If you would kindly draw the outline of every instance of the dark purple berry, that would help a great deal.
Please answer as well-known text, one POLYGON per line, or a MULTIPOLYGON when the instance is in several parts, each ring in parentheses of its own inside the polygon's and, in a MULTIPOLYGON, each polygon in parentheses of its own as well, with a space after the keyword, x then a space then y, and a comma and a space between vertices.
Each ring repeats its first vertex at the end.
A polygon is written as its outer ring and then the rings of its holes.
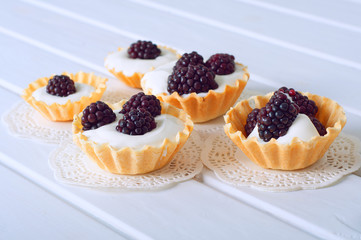
POLYGON ((188 65, 196 65, 200 64, 204 65, 203 59, 204 58, 200 55, 195 51, 188 53, 183 54, 181 58, 177 61, 173 69, 173 71, 174 71, 179 68, 184 67, 188 67, 188 65))
POLYGON ((258 130, 260 138, 267 142, 273 138, 277 139, 282 136, 286 135, 287 131, 292 124, 296 117, 299 112, 299 107, 294 103, 289 100, 285 94, 280 92, 273 95, 270 100, 265 107, 261 108, 257 116, 257 122, 258 130))
POLYGON ((128 49, 128 54, 130 58, 135 59, 153 59, 157 58, 160 54, 161 52, 159 48, 154 44, 150 41, 144 41, 138 40, 138 41, 132 44, 131 45, 128 49))
POLYGON ((299 92, 296 91, 292 88, 282 87, 276 91, 274 95, 278 95, 280 93, 288 94, 292 99, 292 101, 298 105, 300 109, 300 113, 305 114, 309 116, 314 117, 316 114, 318 110, 318 108, 313 100, 308 99, 308 97, 303 95, 299 92))
POLYGON ((326 129, 320 121, 315 117, 313 117, 309 116, 310 119, 317 130, 320 136, 324 136, 327 132, 326 133, 326 129))
POLYGON ((46 88, 46 92, 52 95, 58 96, 61 97, 65 97, 76 92, 76 87, 75 89, 74 81, 69 78, 68 76, 64 75, 55 75, 54 77, 49 80, 47 85, 46 88))
POLYGON ((225 75, 233 73, 235 70, 235 64, 234 59, 235 59, 233 55, 225 54, 217 53, 219 54, 215 54, 210 57, 205 64, 206 66, 216 74, 219 75, 225 75))
POLYGON ((261 109, 256 108, 254 109, 253 109, 251 113, 248 114, 246 124, 245 129, 247 136, 249 136, 253 130, 254 128, 257 124, 257 116, 260 110, 261 109))
POLYGON ((131 111, 124 114, 123 118, 119 121, 117 127, 116 125, 116 130, 122 133, 130 135, 143 135, 148 132, 156 128, 156 123, 153 116, 152 117, 151 113, 143 108, 138 108, 140 109, 131 110, 131 111))
POLYGON ((160 101, 153 95, 146 95, 142 92, 139 92, 131 97, 123 106, 122 111, 121 109, 120 113, 124 114, 136 109, 143 108, 149 112, 150 112, 153 117, 157 117, 156 116, 161 114, 161 108, 160 101))
POLYGON ((83 110, 83 115, 81 119, 81 122, 83 126, 83 130, 85 131, 87 130, 96 129, 107 124, 111 123, 115 121, 116 117, 115 113, 113 111, 108 105, 101 101, 97 101, 96 103, 92 103, 83 110))
POLYGON ((174 70, 172 74, 168 78, 168 85, 167 89, 170 94, 177 91, 179 95, 187 94, 194 92, 198 93, 203 92, 208 92, 209 90, 218 88, 218 85, 214 79, 215 78, 215 74, 205 66, 200 64, 198 65, 188 65, 188 67, 181 67, 174 70))

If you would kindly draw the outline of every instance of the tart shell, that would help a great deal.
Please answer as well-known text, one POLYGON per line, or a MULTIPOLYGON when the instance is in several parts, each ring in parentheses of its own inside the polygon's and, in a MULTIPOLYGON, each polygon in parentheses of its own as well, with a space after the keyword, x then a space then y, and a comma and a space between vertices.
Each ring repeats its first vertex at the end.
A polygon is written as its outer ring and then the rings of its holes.
POLYGON ((88 96, 84 96, 78 101, 72 102, 69 100, 64 104, 52 103, 54 104, 49 105, 42 101, 37 101, 32 95, 34 91, 42 87, 45 87, 48 83, 48 81, 53 77, 46 77, 40 78, 33 82, 29 84, 28 88, 25 89, 23 93, 22 98, 41 114, 45 118, 52 121, 71 121, 74 115, 79 113, 87 106, 91 103, 97 101, 101 98, 103 94, 106 89, 106 83, 108 79, 96 76, 92 73, 77 72, 76 74, 64 72, 62 75, 66 75, 70 77, 73 81, 90 85, 96 89, 88 96))
MULTIPOLYGON (((145 73, 136 72, 132 75, 131 76, 127 76, 122 72, 124 71, 116 71, 115 68, 109 68, 106 66, 105 66, 108 70, 111 73, 118 79, 124 83, 128 86, 135 88, 141 88, 141 80, 143 77, 145 73)), ((180 56, 176 51, 176 50, 163 46, 158 46, 159 48, 164 49, 165 49, 172 52, 177 55, 178 59, 180 56)), ((154 70, 154 67, 152 67, 148 70, 150 71, 154 70)), ((120 51, 124 48, 118 48, 118 51, 120 51)))
MULTIPOLYGON (((161 168, 170 162, 175 154, 180 150, 187 140, 193 129, 193 123, 185 112, 170 105, 169 104, 161 103, 162 109, 162 114, 169 114, 174 116, 181 120, 185 125, 183 130, 177 133, 175 141, 166 138, 160 146, 151 146, 147 145, 140 149, 134 149, 130 147, 115 148, 106 143, 107 144, 99 144, 93 141, 90 141, 83 133, 81 121, 82 113, 74 116, 74 120, 72 125, 73 137, 74 141, 89 158, 96 162, 99 167, 112 173, 119 174, 127 174, 131 175, 147 173, 161 168)), ((108 105, 113 109, 120 109, 127 100, 123 100, 116 104, 108 105)))
MULTIPOLYGON (((226 85, 224 92, 218 92, 211 90, 208 93, 204 98, 194 93, 189 94, 189 96, 185 97, 180 96, 177 92, 174 92, 170 95, 163 93, 156 95, 159 100, 170 104, 174 106, 182 109, 189 114, 193 122, 199 123, 208 121, 224 114, 235 103, 245 87, 250 76, 248 71, 246 67, 239 63, 235 63, 241 66, 244 73, 241 79, 237 79, 235 85, 226 85)), ((152 89, 150 88, 146 89, 143 87, 144 92, 147 94, 152 94, 152 89)))
POLYGON ((249 105, 253 100, 255 104, 255 108, 259 108, 264 107, 274 93, 270 93, 265 96, 256 96, 246 100, 240 101, 235 107, 230 109, 224 117, 226 123, 224 127, 225 132, 230 139, 245 153, 245 155, 255 163, 264 168, 284 170, 293 170, 305 168, 311 165, 321 158, 322 158, 334 140, 339 134, 346 123, 346 117, 343 108, 334 101, 328 98, 308 93, 302 93, 315 102, 319 109, 316 117, 326 128, 327 134, 323 136, 314 136, 310 141, 302 141, 297 137, 293 138, 290 144, 280 144, 274 139, 264 144, 259 142, 255 137, 247 140, 245 129, 246 122, 248 114, 254 109, 249 105))

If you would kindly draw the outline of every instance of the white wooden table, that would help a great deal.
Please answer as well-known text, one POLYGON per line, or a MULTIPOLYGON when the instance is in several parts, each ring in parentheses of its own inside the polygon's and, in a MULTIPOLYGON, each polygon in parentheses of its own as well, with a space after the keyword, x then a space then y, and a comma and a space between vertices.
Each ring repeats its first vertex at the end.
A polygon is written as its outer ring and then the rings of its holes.
MULTIPOLYGON (((55 73, 85 71, 107 76, 112 87, 131 94, 138 91, 125 86, 111 76, 103 66, 104 57, 119 46, 126 46, 138 39, 150 40, 187 52, 195 50, 207 58, 215 52, 227 52, 235 55, 237 60, 249 66, 251 78, 246 88, 264 93, 275 90, 283 85, 329 97, 339 102, 345 108, 348 119, 344 132, 361 138, 361 1, 357 0, 267 0, 182 1, 152 0, 108 1, 94 0, 89 1, 53 0, 25 0, 21 1, 2 1, 0 11, 0 77, 1 115, 20 99, 20 93, 32 80, 55 73)), ((208 170, 202 171, 202 181, 190 180, 164 190, 154 191, 107 192, 59 184, 54 180, 52 171, 48 167, 48 155, 57 146, 14 137, 9 134, 5 126, 1 125, 0 138, 0 239, 320 239, 361 239, 361 172, 349 175, 333 186, 317 190, 309 190, 281 193, 262 192, 248 188, 235 188, 221 182, 208 170)))

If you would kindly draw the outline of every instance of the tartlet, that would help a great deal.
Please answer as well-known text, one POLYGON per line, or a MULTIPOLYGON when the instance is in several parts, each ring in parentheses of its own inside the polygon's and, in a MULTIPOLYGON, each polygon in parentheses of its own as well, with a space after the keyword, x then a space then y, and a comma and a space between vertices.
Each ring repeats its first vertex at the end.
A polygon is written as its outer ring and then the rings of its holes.
POLYGON ((46 86, 48 82, 53 76, 40 78, 33 82, 29 84, 28 88, 25 89, 23 93, 22 98, 41 114, 42 116, 51 121, 71 121, 74 115, 80 112, 88 105, 92 102, 99 100, 102 96, 106 88, 106 83, 108 79, 96 76, 92 73, 79 72, 75 74, 65 72, 61 74, 68 76, 75 82, 91 85, 95 90, 88 96, 82 96, 80 100, 73 102, 69 100, 64 104, 54 103, 50 105, 46 104, 45 102, 36 100, 33 96, 33 93, 38 89, 46 86))
POLYGON ((308 93, 302 93, 315 102, 318 107, 318 111, 316 117, 326 128, 327 133, 323 136, 314 136, 308 141, 302 141, 297 137, 293 138, 290 144, 280 144, 273 137, 268 143, 260 143, 255 136, 247 140, 245 129, 246 122, 248 114, 252 111, 252 102, 254 101, 254 108, 260 108, 265 106, 274 93, 270 93, 265 96, 256 96, 246 100, 241 101, 228 111, 224 117, 225 121, 224 131, 227 135, 245 154, 245 155, 255 163, 264 168, 284 170, 293 170, 305 168, 311 165, 324 156, 329 147, 341 131, 346 123, 346 117, 342 107, 334 101, 328 98, 308 93))
MULTIPOLYGON (((169 92, 155 93, 152 88, 146 86, 146 80, 144 77, 141 82, 143 91, 147 94, 152 94, 156 95, 159 100, 170 104, 178 108, 182 109, 189 114, 193 122, 199 123, 208 121, 224 114, 235 103, 245 87, 250 76, 246 66, 239 63, 235 63, 237 67, 242 69, 243 73, 242 76, 234 81, 234 84, 230 85, 226 85, 223 91, 219 92, 215 90, 210 90, 206 93, 198 94, 193 92, 184 96, 179 95, 176 91, 171 94, 167 93, 169 92), (201 94, 205 94, 204 96, 201 94)), ((165 78, 164 81, 168 81, 165 78)))
MULTIPOLYGON (((83 133, 81 121, 82 113, 74 116, 74 120, 72 125, 73 137, 74 142, 81 148, 83 152, 101 168, 112 173, 119 174, 128 174, 133 175, 138 174, 142 174, 157 170, 163 167, 170 162, 175 154, 180 150, 187 140, 193 129, 193 123, 185 112, 166 103, 161 103, 162 110, 161 111, 162 114, 169 114, 179 119, 183 122, 184 126, 183 130, 178 132, 175 137, 175 141, 165 138, 160 146, 154 146, 146 145, 141 148, 124 147, 118 148, 111 146, 107 143, 102 144, 89 140, 83 133)), ((121 109, 127 100, 123 100, 118 103, 108 106, 114 109, 121 109)))
POLYGON ((175 50, 168 47, 162 46, 157 46, 161 51, 161 55, 154 59, 135 59, 127 58, 127 61, 133 65, 131 70, 128 66, 119 66, 119 64, 111 63, 109 61, 111 56, 117 57, 116 54, 121 55, 122 58, 126 58, 127 54, 126 51, 128 50, 125 48, 118 48, 117 52, 113 52, 108 55, 105 60, 105 66, 108 70, 110 72, 118 79, 127 85, 134 88, 141 88, 141 84, 140 82, 145 73, 151 71, 155 68, 177 59, 179 56, 175 50), (146 66, 138 67, 137 65, 145 62, 146 66))

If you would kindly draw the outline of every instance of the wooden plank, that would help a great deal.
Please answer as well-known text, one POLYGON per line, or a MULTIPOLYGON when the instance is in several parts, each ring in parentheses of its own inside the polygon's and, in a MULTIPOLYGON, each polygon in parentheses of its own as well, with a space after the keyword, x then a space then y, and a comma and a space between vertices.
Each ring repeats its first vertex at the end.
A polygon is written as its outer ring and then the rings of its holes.
MULTIPOLYGON (((311 0, 296 0, 291 2, 286 0, 258 0, 254 2, 266 3, 276 7, 277 8, 284 8, 289 9, 307 14, 311 14, 315 16, 330 20, 336 21, 340 23, 349 25, 351 27, 361 27, 361 18, 360 20, 361 12, 361 1, 357 0, 319 0, 315 1, 311 0)), ((244 1, 242 0, 236 0, 239 1, 244 1)))
POLYGON ((247 187, 237 188, 233 187, 215 179, 213 172, 204 169, 203 174, 204 183, 220 191, 230 195, 257 208, 269 213, 285 221, 294 223, 295 226, 308 231, 323 239, 357 239, 361 237, 361 223, 360 219, 361 213, 361 208, 360 204, 361 198, 361 193, 354 187, 361 184, 361 178, 352 175, 345 178, 339 183, 333 186, 317 190, 309 190, 281 193, 275 193, 258 191, 247 187))
POLYGON ((56 240, 77 238, 84 239, 126 239, 104 225, 103 225, 72 207, 20 176, 0 165, 0 175, 2 180, 0 182, 0 189, 2 197, 0 199, 1 210, 0 219, 0 239, 52 239, 56 240))
MULTIPOLYGON (((54 181, 53 175, 47 164, 48 155, 57 146, 37 143, 29 140, 15 138, 9 135, 1 124, 0 138, 4 140, 0 142, 0 163, 20 174, 92 217, 112 228, 120 234, 137 239, 209 239, 232 238, 247 238, 262 239, 269 237, 280 239, 288 239, 288 236, 294 236, 294 239, 314 239, 311 235, 298 230, 278 220, 273 217, 246 205, 193 180, 181 183, 171 188, 158 191, 132 191, 126 192, 104 191, 61 185, 54 181), (282 229, 282 231, 274 231, 274 229, 282 229)), ((0 93, 4 98, 4 103, 0 107, 0 115, 5 112, 13 102, 19 100, 15 95, 0 89, 0 93)))
POLYGON ((258 41, 263 41, 269 44, 274 45, 333 62, 347 66, 354 67, 360 70, 361 57, 356 56, 355 52, 361 52, 357 43, 361 38, 361 28, 357 29, 359 31, 350 31, 343 28, 338 28, 314 21, 308 21, 289 15, 282 14, 242 2, 236 1, 220 2, 215 0, 211 1, 207 4, 199 0, 190 2, 186 2, 179 0, 170 2, 165 0, 157 1, 132 0, 132 1, 154 9, 166 11, 183 18, 187 18, 205 24, 219 28, 225 29, 243 36, 251 38, 258 41), (223 9, 228 14, 219 14, 219 9, 223 9))
MULTIPOLYGON (((360 71, 297 52, 250 39, 241 35, 196 22, 192 19, 183 18, 169 13, 129 2, 124 2, 121 6, 129 10, 118 15, 117 3, 110 1, 105 5, 99 1, 94 1, 91 8, 88 4, 79 2, 73 3, 74 9, 68 9, 69 3, 65 1, 54 1, 44 9, 73 18, 83 23, 88 23, 100 29, 92 32, 102 35, 104 31, 113 32, 113 39, 123 37, 117 30, 122 30, 136 35, 140 33, 148 39, 159 40, 173 46, 189 51, 196 49, 206 57, 215 52, 231 52, 239 59, 250 67, 251 75, 256 76, 252 79, 255 83, 264 82, 277 87, 283 85, 292 86, 303 91, 308 91, 333 98, 346 107, 348 111, 361 115, 361 111, 357 108, 361 103, 361 99, 356 99, 351 96, 357 94, 356 88, 361 86, 357 78, 360 71), (326 88, 330 82, 337 83, 342 79, 345 88, 351 91, 349 95, 341 97, 337 88, 326 88), (178 29, 170 34, 165 34, 161 36, 150 27, 144 27, 136 22, 145 22, 158 29, 178 29), (136 12, 138 21, 129 21, 132 17, 130 12, 136 12), (170 21, 161 22, 151 17, 155 15, 170 21)), ((33 11, 34 17, 39 16, 47 12, 36 13, 36 9, 28 8, 29 16, 33 11)), ((13 18, 11 21, 22 21, 20 16, 18 20, 13 18)), ((12 17, 3 14, 5 19, 12 17)), ((21 25, 28 24, 23 21, 21 25)), ((124 37, 131 37, 131 34, 124 37)))

